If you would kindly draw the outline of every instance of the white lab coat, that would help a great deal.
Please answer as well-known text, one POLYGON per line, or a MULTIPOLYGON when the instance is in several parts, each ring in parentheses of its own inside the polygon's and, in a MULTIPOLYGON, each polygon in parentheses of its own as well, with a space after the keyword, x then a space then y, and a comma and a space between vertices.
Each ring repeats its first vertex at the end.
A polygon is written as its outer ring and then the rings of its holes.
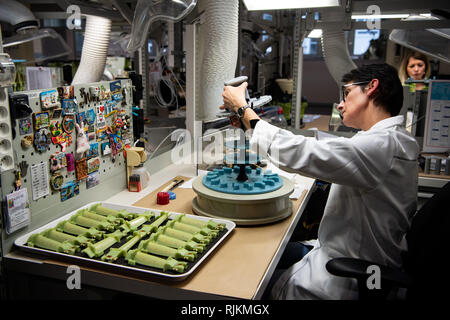
POLYGON ((335 257, 355 257, 395 267, 401 267, 401 251, 407 249, 405 234, 409 228, 411 219, 417 204, 418 157, 419 147, 414 138, 402 127, 403 116, 397 116, 380 121, 367 131, 360 131, 351 138, 339 138, 319 141, 314 138, 295 135, 288 131, 280 129, 264 121, 258 121, 250 142, 253 149, 257 144, 260 153, 285 170, 293 171, 333 183, 329 195, 313 249, 301 260, 289 268, 276 283, 272 291, 272 298, 277 299, 354 299, 358 298, 356 280, 333 276, 325 268, 326 262, 335 257))

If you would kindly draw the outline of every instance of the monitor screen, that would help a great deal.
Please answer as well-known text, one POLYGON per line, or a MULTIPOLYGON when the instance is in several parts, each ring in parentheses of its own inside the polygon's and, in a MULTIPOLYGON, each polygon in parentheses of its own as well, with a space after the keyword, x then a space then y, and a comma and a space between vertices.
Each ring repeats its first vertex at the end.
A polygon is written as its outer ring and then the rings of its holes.
POLYGON ((353 55, 361 55, 365 53, 369 47, 370 46, 370 42, 371 40, 378 39, 380 35, 380 30, 358 29, 356 30, 355 31, 354 38, 353 55))

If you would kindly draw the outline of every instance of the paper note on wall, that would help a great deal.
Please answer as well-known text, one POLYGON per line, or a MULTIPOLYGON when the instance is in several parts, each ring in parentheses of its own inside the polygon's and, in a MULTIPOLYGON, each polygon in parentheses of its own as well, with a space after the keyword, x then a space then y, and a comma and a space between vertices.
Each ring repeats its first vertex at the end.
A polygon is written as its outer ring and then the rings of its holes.
POLYGON ((7 205, 6 228, 6 233, 10 234, 19 229, 29 225, 30 221, 30 211, 28 199, 28 193, 26 187, 17 191, 11 193, 6 196, 7 205))
POLYGON ((31 166, 31 174, 32 196, 32 200, 36 200, 49 194, 49 186, 48 173, 47 162, 42 162, 31 166))

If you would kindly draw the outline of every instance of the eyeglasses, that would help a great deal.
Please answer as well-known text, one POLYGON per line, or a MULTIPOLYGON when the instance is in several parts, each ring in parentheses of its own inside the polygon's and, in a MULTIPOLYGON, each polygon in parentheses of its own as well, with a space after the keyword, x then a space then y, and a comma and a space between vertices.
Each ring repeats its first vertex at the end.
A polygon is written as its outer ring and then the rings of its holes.
POLYGON ((356 82, 348 84, 346 84, 341 86, 341 100, 345 102, 345 100, 349 92, 346 92, 345 89, 350 86, 354 85, 358 85, 370 83, 370 81, 364 81, 360 82, 356 82))

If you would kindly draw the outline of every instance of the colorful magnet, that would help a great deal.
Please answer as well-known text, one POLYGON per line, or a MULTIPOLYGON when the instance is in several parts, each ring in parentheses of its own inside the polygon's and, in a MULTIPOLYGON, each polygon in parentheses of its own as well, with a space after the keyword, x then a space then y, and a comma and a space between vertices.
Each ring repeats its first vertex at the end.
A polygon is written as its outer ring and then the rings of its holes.
POLYGON ((86 120, 86 114, 84 111, 82 112, 77 113, 76 118, 77 123, 80 124, 85 122, 86 120))
POLYGON ((100 182, 100 176, 98 171, 95 171, 88 175, 88 177, 86 180, 86 189, 89 189, 99 184, 100 182))
POLYGON ((74 87, 72 86, 65 86, 64 89, 63 99, 74 99, 75 95, 74 97, 74 87))
POLYGON ((98 171, 100 167, 100 159, 97 157, 93 158, 92 158, 87 161, 88 174, 92 173, 93 172, 98 171))
POLYGON ((103 114, 101 113, 102 114, 97 114, 97 118, 96 116, 97 121, 96 123, 97 127, 102 127, 106 126, 106 120, 103 114))
POLYGON ((79 183, 76 181, 70 181, 63 185, 60 190, 61 200, 61 201, 65 201, 79 194, 79 183))
POLYGON ((120 101, 124 98, 123 97, 121 93, 116 93, 112 94, 112 97, 111 97, 113 101, 120 101))
POLYGON ((40 153, 47 151, 51 141, 50 139, 50 135, 47 129, 43 128, 35 132, 34 139, 34 145, 37 151, 40 153))
POLYGON ((85 158, 78 160, 75 161, 76 174, 77 180, 81 180, 87 178, 88 174, 87 167, 87 159, 85 158))
POLYGON ((41 107, 44 111, 45 110, 53 108, 60 107, 59 96, 57 90, 53 89, 54 90, 45 91, 40 93, 41 107))
POLYGON ((39 112, 33 114, 34 128, 36 130, 37 130, 48 127, 49 125, 49 113, 47 112, 39 112))
POLYGON ((66 154, 67 170, 69 172, 71 172, 75 170, 75 164, 74 155, 72 153, 68 153, 66 154))
POLYGON ((63 116, 68 115, 75 115, 77 112, 78 108, 77 103, 75 99, 64 99, 62 103, 62 114, 63 116))
POLYGON ((51 116, 53 118, 51 119, 56 119, 60 117, 61 117, 62 112, 62 108, 56 108, 58 109, 54 109, 51 116))
POLYGON ((114 81, 110 82, 110 90, 113 94, 115 93, 119 93, 121 90, 121 81, 119 80, 114 81))
POLYGON ((97 142, 95 143, 90 144, 90 148, 88 152, 87 158, 89 159, 100 156, 99 155, 98 144, 97 142))
POLYGON ((74 115, 65 115, 63 119, 62 126, 64 130, 67 134, 71 134, 73 132, 75 124, 75 119, 74 115))
POLYGON ((109 100, 111 96, 111 91, 106 89, 102 84, 100 87, 100 100, 109 100))
POLYGON ((72 139, 71 135, 66 133, 67 132, 63 132, 62 134, 56 137, 52 137, 51 139, 53 144, 59 144, 61 147, 61 151, 64 152, 65 152, 67 147, 71 145, 72 141, 72 139))
POLYGON ((102 128, 98 128, 96 132, 97 137, 97 141, 101 141, 107 139, 108 137, 108 135, 106 131, 107 131, 107 127, 106 126, 102 128))
POLYGON ((53 172, 57 171, 58 170, 67 166, 66 154, 63 152, 57 152, 50 157, 50 171, 53 172))
POLYGON ((32 120, 29 116, 28 118, 19 119, 19 129, 20 135, 26 135, 32 133, 33 128, 32 124, 32 120))
MULTIPOLYGON (((50 121, 50 125, 49 127, 52 137, 57 137, 61 135, 62 133, 62 127, 60 122, 58 121, 60 120, 52 120, 50 121)), ((53 140, 52 141, 53 143, 53 140)))
POLYGON ((102 155, 104 156, 110 154, 111 154, 110 142, 109 144, 109 142, 105 142, 101 144, 102 155))
POLYGON ((22 148, 27 149, 33 144, 33 136, 31 135, 27 136, 26 136, 22 138, 21 143, 22 148))
POLYGON ((92 109, 91 109, 86 112, 86 118, 87 124, 94 124, 96 117, 95 111, 92 109))
POLYGON ((92 86, 90 87, 89 88, 89 92, 91 96, 91 97, 98 98, 100 94, 100 88, 97 86, 92 86))
POLYGON ((50 181, 50 185, 52 189, 56 191, 61 189, 62 186, 64 182, 64 177, 58 172, 56 172, 51 176, 50 181))

